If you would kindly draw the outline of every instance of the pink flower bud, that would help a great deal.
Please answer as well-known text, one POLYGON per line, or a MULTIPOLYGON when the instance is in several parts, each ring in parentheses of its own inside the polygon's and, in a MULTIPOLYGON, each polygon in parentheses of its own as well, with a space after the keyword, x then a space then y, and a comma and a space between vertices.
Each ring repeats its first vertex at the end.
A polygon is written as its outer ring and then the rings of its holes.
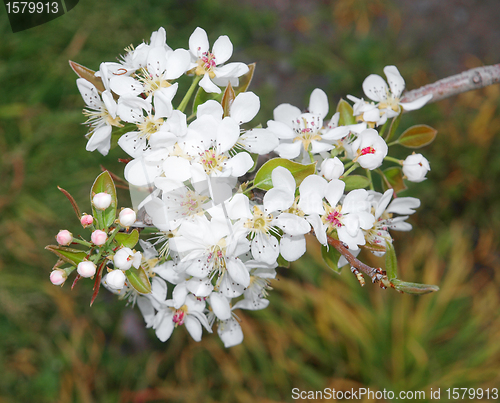
POLYGON ((79 263, 77 267, 77 271, 80 276, 82 277, 86 277, 86 278, 94 276, 96 272, 96 266, 93 262, 89 261, 84 261, 80 263, 79 263))
POLYGON ((98 246, 103 245, 106 241, 108 237, 107 238, 107 234, 103 231, 99 230, 96 230, 92 233, 91 238, 92 243, 98 246))
POLYGON ((96 194, 93 198, 92 202, 95 208, 99 210, 104 210, 108 208, 110 206, 112 199, 111 195, 108 194, 104 192, 103 192, 96 194))
POLYGON ((83 227, 85 228, 93 223, 93 217, 92 215, 84 214, 81 218, 80 220, 83 227))
POLYGON ((118 220, 119 220, 120 225, 124 227, 128 227, 132 225, 136 220, 136 215, 135 211, 129 208, 125 208, 120 212, 118 220))
POLYGON ((73 239, 73 235, 67 230, 60 230, 56 237, 57 242, 61 245, 65 245, 65 246, 69 245, 72 241, 73 239))
POLYGON ((50 276, 50 280, 52 284, 57 285, 63 285, 67 278, 67 275, 65 271, 60 269, 56 269, 51 272, 50 276))
POLYGON ((106 275, 105 279, 106 285, 115 290, 120 290, 124 287, 126 279, 126 277, 122 270, 114 270, 112 271, 106 275))

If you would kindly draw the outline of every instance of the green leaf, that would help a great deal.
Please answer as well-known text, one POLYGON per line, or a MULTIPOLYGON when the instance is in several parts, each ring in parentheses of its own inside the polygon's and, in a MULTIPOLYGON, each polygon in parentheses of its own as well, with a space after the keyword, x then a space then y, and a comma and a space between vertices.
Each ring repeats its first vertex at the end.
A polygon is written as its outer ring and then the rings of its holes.
POLYGON ((383 176, 383 180, 382 184, 385 192, 390 188, 394 189, 394 192, 397 193, 407 189, 407 187, 403 179, 403 175, 401 167, 390 167, 382 172, 383 176))
POLYGON ((351 105, 346 101, 344 99, 340 99, 340 100, 337 106, 336 112, 340 113, 339 119, 338 126, 343 126, 347 125, 356 124, 356 119, 353 114, 353 109, 351 105))
POLYGON ((239 78, 238 82, 238 86, 233 88, 236 96, 240 93, 245 92, 248 88, 252 80, 255 71, 256 63, 248 64, 249 70, 247 73, 240 77, 239 78))
POLYGON ((408 148, 420 148, 429 144, 434 140, 437 134, 437 130, 427 125, 422 125, 413 126, 404 131, 397 141, 400 144, 408 148))
POLYGON ((116 190, 114 182, 108 171, 103 171, 96 179, 91 189, 90 198, 94 218, 97 220, 97 229, 105 230, 113 224, 116 218, 117 202, 116 190), (95 208, 92 202, 93 196, 102 192, 110 194, 112 198, 110 206, 105 210, 99 210, 95 208))
POLYGON ((104 92, 105 88, 100 77, 95 77, 95 71, 92 70, 84 66, 72 61, 69 61, 70 66, 75 73, 81 78, 83 78, 92 83, 96 87, 99 92, 104 92))
POLYGON ((439 290, 439 287, 435 285, 431 285, 416 283, 406 282, 398 279, 394 279, 390 281, 394 286, 397 291, 403 292, 408 294, 421 295, 437 291, 439 290))
POLYGON ((254 186, 263 190, 268 190, 273 187, 272 180, 272 171, 277 167, 282 166, 290 171, 294 178, 297 186, 308 176, 314 174, 316 171, 316 163, 312 163, 306 165, 290 161, 290 160, 282 158, 275 158, 266 162, 258 171, 254 180, 254 186))
POLYGON ((151 293, 151 285, 148 277, 146 273, 142 267, 138 269, 131 267, 130 269, 125 271, 129 283, 138 293, 143 294, 147 294, 151 293))
POLYGON ((66 247, 57 245, 49 245, 44 248, 50 251, 55 254, 61 259, 70 264, 76 266, 86 258, 87 254, 86 252, 76 249, 66 247))
POLYGON ((395 249, 391 242, 386 242, 386 247, 385 260, 386 272, 388 277, 392 282, 392 280, 397 278, 397 259, 395 249))
POLYGON ((290 262, 284 259, 281 254, 280 254, 277 259, 277 262, 279 267, 288 268, 290 267, 290 262))
POLYGON ((340 179, 345 182, 346 186, 345 187, 345 191, 347 192, 356 189, 360 189, 368 187, 370 183, 370 181, 366 176, 360 175, 350 175, 344 178, 341 177, 340 179))
POLYGON ((116 233, 114 240, 115 240, 118 246, 128 247, 129 248, 133 248, 137 243, 139 239, 139 233, 137 229, 135 229, 130 233, 124 233, 120 232, 116 233))
POLYGON ((220 103, 222 99, 223 93, 208 93, 201 87, 199 87, 195 96, 195 98, 193 104, 193 114, 196 114, 198 106, 204 103, 209 100, 215 100, 220 103))
POLYGON ((342 268, 338 267, 338 262, 340 258, 341 254, 337 250, 336 248, 332 246, 328 247, 324 245, 321 246, 321 251, 322 257, 324 261, 327 265, 331 269, 338 274, 340 274, 342 269, 342 268))
POLYGON ((399 115, 392 119, 392 121, 390 124, 389 130, 387 135, 385 139, 386 143, 387 143, 391 140, 394 135, 396 130, 398 127, 402 116, 402 112, 400 112, 399 115))
POLYGON ((230 115, 230 109, 236 95, 231 85, 231 83, 228 83, 228 85, 225 90, 222 99, 221 104, 223 108, 223 117, 226 117, 230 115))

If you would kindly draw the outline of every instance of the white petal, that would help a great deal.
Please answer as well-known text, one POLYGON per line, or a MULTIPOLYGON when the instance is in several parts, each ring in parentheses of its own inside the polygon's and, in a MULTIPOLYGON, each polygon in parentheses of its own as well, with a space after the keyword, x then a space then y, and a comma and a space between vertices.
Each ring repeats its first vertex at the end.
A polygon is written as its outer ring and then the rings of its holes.
POLYGON ((165 315, 162 320, 157 326, 155 330, 157 336, 160 341, 164 342, 169 339, 174 329, 174 323, 172 319, 172 315, 165 315))
POLYGON ((305 253, 306 249, 306 243, 304 235, 294 236, 285 234, 281 239, 280 244, 280 252, 284 259, 290 262, 294 261, 298 259, 305 253))
POLYGON ((228 320, 220 323, 218 327, 218 332, 219 336, 224 344, 224 347, 228 348, 242 343, 244 337, 240 324, 234 319, 232 318, 228 320))
POLYGON ((262 129, 258 128, 246 132, 240 137, 239 142, 248 151, 252 153, 261 155, 269 153, 273 151, 279 144, 279 140, 274 133, 267 129, 262 129))
POLYGON ((77 86, 84 101, 90 108, 98 110, 101 109, 102 102, 99 96, 97 89, 93 84, 83 78, 79 78, 76 80, 77 86))
POLYGON ((194 340, 198 342, 201 341, 202 335, 202 327, 199 321, 190 315, 187 315, 184 320, 184 324, 189 333, 194 340))
POLYGON ((384 69, 384 73, 386 76, 392 93, 395 97, 399 97, 402 93, 405 87, 405 81, 396 67, 397 66, 386 66, 384 69))
POLYGON ((410 197, 402 197, 400 198, 394 199, 387 209, 386 211, 389 213, 405 214, 405 215, 414 213, 416 208, 420 207, 420 201, 418 198, 410 197))
POLYGON ((176 286, 172 293, 172 298, 174 302, 173 308, 178 309, 184 305, 188 292, 187 288, 185 283, 181 283, 177 285, 176 286))
POLYGON ((86 148, 87 151, 94 151, 97 149, 103 155, 107 155, 109 151, 110 147, 111 135, 112 129, 110 125, 104 125, 93 132, 91 137, 87 143, 86 148))
POLYGON ((201 116, 206 115, 210 115, 215 121, 219 121, 222 120, 223 114, 223 109, 220 103, 214 100, 209 100, 204 103, 198 106, 197 111, 197 115, 198 119, 201 116))
POLYGON ((316 88, 311 94, 309 104, 309 112, 315 115, 319 115, 323 120, 326 116, 329 108, 328 103, 328 99, 326 94, 322 89, 316 88))
POLYGON ((405 109, 403 110, 410 111, 419 109, 422 107, 431 99, 433 95, 431 94, 427 94, 411 102, 405 103, 400 103, 400 105, 405 109))
POLYGON ((120 96, 130 95, 135 96, 141 94, 144 90, 144 88, 140 82, 131 77, 125 76, 115 76, 110 79, 110 86, 111 90, 120 96))
POLYGON ((273 188, 266 192, 263 200, 264 208, 267 214, 269 214, 275 211, 282 211, 287 209, 292 205, 294 201, 294 194, 285 190, 277 188, 273 188))
POLYGON ((298 108, 289 104, 282 104, 275 108, 273 112, 274 120, 280 122, 284 123, 291 128, 293 127, 293 123, 297 117, 301 115, 301 110, 298 108))
POLYGON ((165 48, 163 46, 159 47, 154 47, 149 51, 147 59, 147 69, 150 74, 154 77, 160 77, 166 69, 167 61, 167 53, 165 48))
POLYGON ((338 179, 334 179, 329 182, 325 191, 325 197, 330 205, 330 206, 335 207, 338 203, 344 192, 345 186, 345 182, 338 179))
POLYGON ((277 239, 273 236, 265 234, 257 234, 252 242, 251 249, 252 255, 254 259, 258 261, 262 261, 266 263, 271 264, 275 263, 278 257, 279 253, 279 245, 277 239))
POLYGON ((201 298, 209 296, 213 289, 213 285, 208 277, 203 279, 194 277, 189 280, 186 283, 187 290, 197 297, 201 297, 201 298))
POLYGON ((240 152, 233 157, 226 161, 224 165, 229 171, 229 175, 235 177, 239 177, 243 175, 249 171, 253 167, 254 163, 250 155, 246 152, 240 152))
POLYGON ((200 87, 201 87, 208 93, 221 93, 221 89, 211 81, 209 75, 205 74, 201 81, 199 83, 200 87))
POLYGON ((323 199, 328 184, 325 179, 317 175, 310 175, 302 181, 299 187, 300 197, 298 204, 299 208, 305 212, 303 213, 310 214, 315 213, 320 214, 324 214, 323 199))
POLYGON ((379 200, 375 213, 375 218, 378 219, 386 209, 392 197, 393 193, 393 189, 388 189, 379 200))
POLYGON ((134 159, 127 164, 124 171, 124 175, 128 182, 133 185, 138 186, 144 186, 153 183, 155 178, 161 173, 161 166, 154 164, 146 163, 141 159, 134 159))
POLYGON ((198 58, 203 53, 209 51, 209 44, 208 37, 205 30, 199 27, 198 26, 191 35, 189 39, 189 48, 192 54, 198 58))
POLYGON ((311 225, 313 227, 314 233, 318 240, 321 244, 325 245, 327 244, 326 227, 322 222, 322 221, 318 214, 313 214, 306 217, 307 220, 311 225))
POLYGON ((320 153, 328 151, 334 148, 335 147, 331 144, 326 143, 314 140, 311 143, 311 153, 314 154, 320 154, 320 153))
POLYGON ((212 51, 215 57, 216 63, 218 65, 225 63, 231 56, 233 52, 233 46, 228 36, 224 35, 218 38, 215 42, 213 46, 212 51))
POLYGON ((288 213, 282 213, 272 222, 284 231, 284 233, 295 236, 304 234, 309 233, 311 229, 310 225, 304 218, 288 213))
POLYGON ((299 156, 301 151, 302 143, 299 141, 292 143, 281 143, 274 151, 279 154, 281 158, 293 159, 299 156))
POLYGON ((222 320, 226 320, 231 318, 231 308, 227 298, 221 294, 217 292, 211 292, 209 299, 210 305, 214 313, 218 319, 222 320))
POLYGON ((239 301, 235 304, 234 303, 233 309, 259 310, 264 309, 269 305, 269 300, 262 298, 251 300, 253 299, 248 299, 244 299, 239 301))
POLYGON ((236 121, 240 124, 249 122, 255 117, 258 112, 260 108, 260 101, 259 97, 252 92, 245 92, 237 95, 232 104, 230 108, 230 116, 236 121))
POLYGON ((386 83, 384 79, 380 76, 375 74, 370 74, 364 81, 362 86, 363 90, 367 97, 373 100, 378 102, 387 99, 387 94, 388 88, 386 83))
POLYGON ((235 63, 230 63, 223 66, 214 67, 215 79, 218 85, 227 86, 230 81, 233 86, 237 84, 233 85, 234 78, 239 77, 247 73, 250 70, 246 64, 238 62, 233 62, 235 63))
POLYGON ((242 261, 238 258, 226 258, 227 268, 229 274, 234 281, 238 284, 244 287, 248 287, 250 283, 250 275, 247 268, 242 261))
POLYGON ((217 131, 217 144, 219 152, 225 152, 232 148, 238 139, 240 131, 239 130, 239 126, 234 119, 226 116, 218 126, 217 131))
POLYGON ((293 139, 297 136, 296 135, 295 131, 288 125, 282 122, 278 121, 271 120, 267 122, 268 128, 271 132, 275 134, 278 138, 283 139, 293 139))
POLYGON ((166 66, 166 71, 165 78, 169 80, 176 79, 185 73, 188 68, 190 61, 190 56, 188 51, 184 49, 176 49, 175 51, 169 54, 167 59, 166 66))
POLYGON ((189 179, 191 176, 190 170, 191 166, 190 162, 186 159, 181 157, 172 156, 165 159, 163 163, 163 170, 165 173, 165 177, 171 179, 182 182, 189 179))
POLYGON ((151 302, 148 298, 139 296, 137 299, 137 304, 141 313, 143 316, 146 323, 146 327, 148 327, 148 328, 152 326, 155 312, 153 306, 151 302))

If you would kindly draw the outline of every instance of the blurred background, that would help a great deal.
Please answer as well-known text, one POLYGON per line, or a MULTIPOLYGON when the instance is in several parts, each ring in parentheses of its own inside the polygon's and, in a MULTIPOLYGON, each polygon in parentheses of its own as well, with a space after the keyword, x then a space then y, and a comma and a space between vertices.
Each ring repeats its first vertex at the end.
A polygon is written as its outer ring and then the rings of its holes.
MULTIPOLYGON (((368 388, 372 390, 415 391, 441 388, 441 401, 447 401, 444 390, 450 387, 500 388, 500 191, 500 87, 496 85, 435 103, 404 117, 400 130, 420 122, 438 129, 437 141, 421 151, 432 163, 428 181, 413 185, 401 195, 421 197, 422 206, 410 220, 415 229, 411 233, 395 234, 401 279, 440 285, 440 292, 419 297, 406 295, 368 285, 362 289, 348 270, 339 276, 323 265, 317 245, 310 241, 310 253, 287 269, 279 269, 268 310, 238 313, 245 336, 244 344, 225 350, 216 334, 195 343, 181 327, 166 344, 158 341, 152 330, 145 329, 141 315, 103 290, 90 309, 91 283, 82 281, 74 290, 52 286, 47 278, 56 260, 43 246, 55 243, 54 236, 63 228, 77 234, 83 232, 58 185, 71 192, 84 211, 89 209, 88 192, 102 165, 121 175, 120 149, 114 149, 107 157, 85 151, 83 103, 75 84, 76 77, 67 64, 70 59, 97 71, 101 61, 114 61, 126 46, 149 40, 151 32, 164 25, 169 46, 187 48, 189 36, 198 25, 207 31, 212 44, 219 35, 228 34, 236 48, 231 61, 258 62, 251 89, 261 97, 262 106, 257 121, 265 123, 279 103, 287 102, 305 109, 310 92, 318 86, 328 92, 331 110, 346 93, 362 97, 361 83, 369 73, 382 74, 384 65, 397 64, 409 90, 476 66, 499 63, 500 7, 498 0, 372 0, 265 0, 103 1, 83 0, 66 15, 44 25, 12 35, 5 12, 0 13, 0 263, 0 403, 44 402, 292 402, 292 388, 306 390, 368 388)), ((129 204, 127 190, 118 195, 121 207, 129 204)), ((367 254, 364 258, 373 265, 382 264, 367 254)), ((404 157, 409 151, 402 149, 395 156, 404 157)))

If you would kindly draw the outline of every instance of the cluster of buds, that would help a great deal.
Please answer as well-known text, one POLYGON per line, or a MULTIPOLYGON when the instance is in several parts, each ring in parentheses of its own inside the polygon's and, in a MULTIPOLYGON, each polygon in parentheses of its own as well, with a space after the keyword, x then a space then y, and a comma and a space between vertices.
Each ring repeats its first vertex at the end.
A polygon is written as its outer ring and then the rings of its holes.
POLYGON ((306 111, 286 103, 276 107, 266 127, 251 123, 261 107, 258 96, 247 90, 256 65, 226 63, 233 53, 232 43, 227 36, 218 37, 211 50, 206 31, 198 27, 188 40, 189 49, 173 49, 167 45, 165 29, 161 28, 151 35, 150 41, 131 49, 117 62, 102 63, 96 73, 71 61, 71 66, 79 76, 77 85, 87 107, 84 111, 89 127, 87 150, 107 154, 111 146, 112 130, 119 130, 118 146, 129 156, 124 175, 134 193, 133 200, 142 199, 136 208, 144 219, 138 223, 135 211, 128 207, 117 213, 113 179, 106 171, 98 177, 91 191, 93 215, 78 216, 82 226, 92 228, 90 243, 63 230, 57 236, 58 246, 49 247, 60 259, 50 277, 54 284, 61 285, 75 268, 79 277, 95 277, 93 301, 101 282, 111 291, 137 304, 148 327, 152 327, 161 341, 169 339, 174 329, 184 324, 193 338, 199 342, 204 328, 211 333, 215 324, 221 340, 228 347, 242 342, 243 335, 236 313, 237 309, 256 310, 267 308, 271 280, 277 276, 276 269, 300 258, 306 251, 305 235, 313 234, 321 244, 326 264, 336 271, 349 264, 360 283, 364 285, 363 272, 384 288, 390 286, 402 291, 419 289, 421 293, 435 290, 428 286, 419 288, 397 280, 392 230, 408 231, 412 226, 405 221, 421 203, 417 198, 395 196, 406 187, 404 180, 421 182, 430 169, 428 161, 420 154, 411 154, 403 162, 388 155, 391 146, 418 148, 431 142, 437 133, 426 125, 411 126, 396 139, 396 131, 403 112, 420 108, 431 99, 428 95, 408 104, 399 102, 406 83, 395 66, 384 68, 389 84, 380 76, 370 75, 363 84, 363 89, 370 102, 348 95, 354 106, 341 99, 328 121, 329 104, 327 94, 320 89, 313 90, 306 111), (362 247, 387 259, 386 271, 370 268, 356 259, 362 247), (192 82, 175 109, 173 100, 179 89, 178 80, 183 75, 192 76, 192 82), (134 226, 155 228, 152 239, 140 241, 137 229, 129 230, 134 226), (252 181, 243 182, 257 167, 258 156, 271 153, 277 155, 260 166, 252 181), (383 188, 376 192, 372 173, 380 176, 383 188), (68 248, 73 243, 84 245, 84 252, 68 248), (142 253, 133 249, 139 241, 142 253), (184 112, 191 102, 191 112, 184 112))

